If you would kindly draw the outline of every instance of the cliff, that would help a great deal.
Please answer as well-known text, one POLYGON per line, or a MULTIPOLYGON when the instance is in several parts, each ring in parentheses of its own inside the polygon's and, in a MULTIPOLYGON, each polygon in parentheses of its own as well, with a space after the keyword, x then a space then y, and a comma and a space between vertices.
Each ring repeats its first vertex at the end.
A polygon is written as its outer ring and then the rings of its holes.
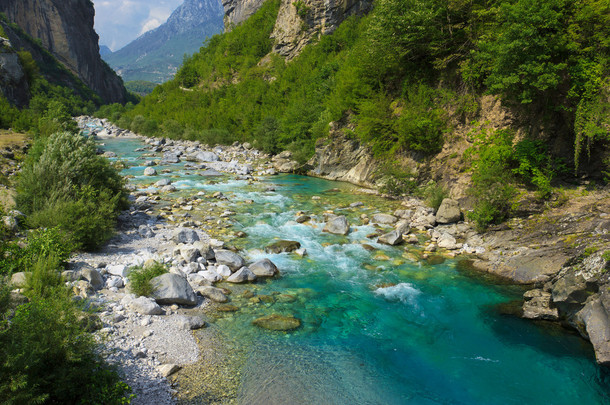
POLYGON ((146 33, 123 48, 109 55, 103 57, 122 77, 125 81, 144 80, 160 83, 164 82, 172 78, 182 64, 184 55, 197 52, 207 38, 223 31, 223 12, 221 3, 217 0, 187 0, 175 10, 164 24, 153 30, 146 33))
MULTIPOLYGON (((371 8, 373 0, 304 0, 300 1, 282 0, 273 32, 270 37, 274 40, 273 52, 283 56, 287 59, 291 59, 298 55, 305 46, 320 36, 330 34, 349 16, 367 13, 371 8)), ((232 26, 237 25, 244 21, 262 6, 264 0, 224 0, 223 4, 225 15, 225 28, 228 32, 232 26)))
POLYGON ((106 103, 126 101, 126 91, 121 80, 102 60, 99 54, 98 36, 94 30, 94 10, 93 3, 88 0, 0 0, 0 12, 5 13, 9 20, 16 24, 28 34, 41 42, 41 44, 67 68, 98 94, 106 103))

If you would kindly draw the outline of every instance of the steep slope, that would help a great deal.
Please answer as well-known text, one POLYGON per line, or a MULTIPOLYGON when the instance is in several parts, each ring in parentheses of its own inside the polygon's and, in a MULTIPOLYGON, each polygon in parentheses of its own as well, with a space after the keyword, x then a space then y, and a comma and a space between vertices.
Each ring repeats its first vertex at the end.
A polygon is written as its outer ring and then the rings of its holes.
POLYGON ((32 37, 41 41, 42 46, 46 49, 101 97, 106 102, 126 102, 126 91, 120 79, 102 60, 99 54, 98 36, 93 29, 94 19, 94 8, 91 0, 0 0, 0 12, 5 13, 10 21, 15 23, 32 37))
POLYGON ((125 81, 144 80, 159 83, 165 82, 173 77, 182 63, 185 54, 191 54, 199 50, 205 39, 222 31, 222 7, 219 0, 187 0, 174 11, 165 24, 145 34, 118 51, 103 57, 122 76, 125 81))

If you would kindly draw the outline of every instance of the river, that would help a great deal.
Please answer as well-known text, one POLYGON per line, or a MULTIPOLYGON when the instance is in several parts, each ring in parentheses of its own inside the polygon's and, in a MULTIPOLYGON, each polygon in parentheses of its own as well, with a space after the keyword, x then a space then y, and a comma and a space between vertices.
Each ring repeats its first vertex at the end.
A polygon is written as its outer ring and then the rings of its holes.
MULTIPOLYGON (((575 334, 559 328, 523 320, 502 311, 502 305, 519 299, 524 290, 473 273, 457 260, 419 260, 419 249, 380 245, 367 236, 376 231, 373 225, 363 225, 360 216, 392 211, 398 203, 358 193, 352 185, 293 175, 270 176, 253 183, 230 176, 205 178, 180 164, 156 168, 161 175, 149 177, 143 176, 142 142, 134 139, 104 139, 105 149, 114 152, 129 165, 123 172, 143 191, 162 177, 171 177, 178 189, 171 198, 221 191, 229 200, 216 203, 237 213, 231 219, 233 229, 245 232, 246 238, 226 241, 238 247, 248 260, 269 257, 281 271, 280 278, 244 286, 222 285, 233 290, 230 304, 240 308, 235 312, 218 312, 209 316, 214 328, 229 339, 239 342, 243 357, 235 402, 242 404, 609 404, 610 377, 596 365, 591 345, 575 334), (296 316, 303 325, 293 332, 271 332, 252 325, 253 319, 273 313, 296 316), (353 230, 347 237, 322 233, 324 211, 347 215, 353 230), (267 255, 262 248, 277 239, 296 240, 308 251, 305 257, 287 253, 267 255), (312 216, 312 220, 304 225, 294 221, 299 210, 312 216), (363 202, 362 206, 348 207, 355 202, 363 202)), ((194 218, 207 216, 204 205, 192 212, 194 218)))

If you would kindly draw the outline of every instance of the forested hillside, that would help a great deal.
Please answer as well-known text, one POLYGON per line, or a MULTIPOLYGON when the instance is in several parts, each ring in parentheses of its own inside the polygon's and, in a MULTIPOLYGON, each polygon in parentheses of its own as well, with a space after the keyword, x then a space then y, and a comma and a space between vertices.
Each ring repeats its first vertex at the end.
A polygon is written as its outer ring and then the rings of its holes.
MULTIPOLYGON (((595 154, 596 164, 590 165, 588 159, 593 144, 603 145, 610 136, 610 83, 608 76, 610 49, 610 0, 458 0, 446 1, 378 0, 369 15, 349 18, 331 35, 323 36, 289 63, 272 53, 272 33, 280 1, 269 0, 255 15, 229 33, 212 37, 200 52, 187 60, 174 80, 159 87, 132 110, 116 106, 101 111, 124 126, 141 133, 217 143, 248 141, 271 153, 289 148, 302 162, 311 156, 316 139, 327 136, 330 122, 337 120, 344 133, 371 145, 376 155, 391 161, 398 154, 408 154, 420 160, 436 155, 446 142, 452 142, 455 123, 481 120, 479 98, 485 94, 495 95, 520 118, 520 128, 484 129, 484 125, 472 126, 481 129, 468 135, 474 146, 468 153, 475 169, 473 183, 489 190, 487 177, 508 172, 513 179, 532 187, 543 197, 550 195, 550 182, 558 174, 605 169, 598 164, 605 156, 595 154)), ((308 9, 299 2, 292 3, 306 24, 308 9)), ((490 219, 503 216, 495 212, 490 219)))

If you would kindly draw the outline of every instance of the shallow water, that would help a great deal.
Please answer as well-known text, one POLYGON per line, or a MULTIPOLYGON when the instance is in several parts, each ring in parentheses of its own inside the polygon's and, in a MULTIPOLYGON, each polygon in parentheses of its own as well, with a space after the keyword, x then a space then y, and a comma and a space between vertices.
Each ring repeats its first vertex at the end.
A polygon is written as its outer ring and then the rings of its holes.
POLYGON ((141 177, 143 160, 132 150, 143 145, 137 140, 106 140, 106 148, 116 152, 133 167, 126 170, 142 188, 164 176, 173 177, 180 196, 221 191, 230 198, 228 207, 236 212, 234 228, 247 232, 247 239, 232 241, 243 247, 249 260, 268 257, 281 269, 282 278, 245 286, 226 286, 234 290, 230 300, 241 309, 234 313, 218 314, 215 322, 219 329, 240 342, 246 353, 237 402, 246 404, 607 404, 610 379, 595 363, 591 346, 578 336, 499 313, 496 306, 519 298, 523 291, 516 287, 494 284, 461 270, 456 261, 449 260, 437 265, 426 265, 416 261, 402 249, 380 245, 365 237, 376 229, 371 226, 361 226, 358 218, 361 213, 391 212, 394 202, 357 194, 353 186, 306 177, 286 175, 268 178, 253 185, 227 177, 204 179, 180 164, 166 167, 173 172, 150 178, 141 177), (270 332, 251 325, 254 319, 272 313, 292 315, 302 320, 302 327, 292 332, 270 332), (322 233, 323 212, 330 209, 348 215, 353 231, 346 237, 322 233), (298 240, 309 254, 304 258, 291 254, 268 255, 262 252, 262 247, 277 239, 298 240), (298 211, 304 211, 314 217, 310 224, 297 224, 294 220, 298 211), (365 206, 354 209, 345 208, 354 201, 362 201, 365 206), (372 245, 376 250, 366 251, 361 243, 372 245), (274 187, 276 191, 265 191, 268 186, 274 187))

